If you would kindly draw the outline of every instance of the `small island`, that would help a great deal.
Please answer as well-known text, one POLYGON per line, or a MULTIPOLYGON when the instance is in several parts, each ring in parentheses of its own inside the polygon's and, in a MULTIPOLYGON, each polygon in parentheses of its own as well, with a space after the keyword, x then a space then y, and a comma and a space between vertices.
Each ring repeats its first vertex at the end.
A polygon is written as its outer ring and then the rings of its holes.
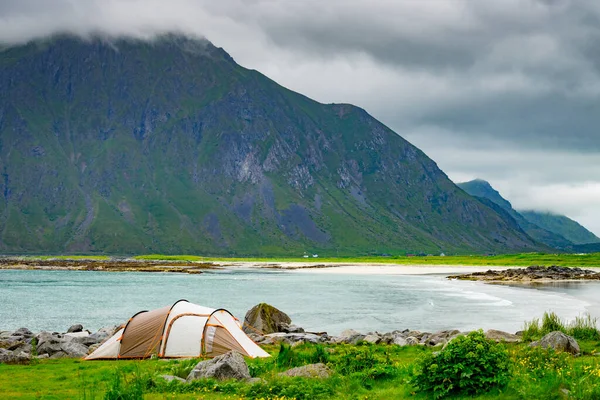
POLYGON ((483 272, 477 272, 466 274, 448 276, 448 279, 483 281, 491 283, 510 283, 514 282, 525 283, 539 283, 557 281, 571 281, 600 280, 600 273, 592 270, 575 267, 570 267, 552 266, 548 267, 542 266, 531 266, 526 268, 512 268, 504 270, 490 270, 483 272))

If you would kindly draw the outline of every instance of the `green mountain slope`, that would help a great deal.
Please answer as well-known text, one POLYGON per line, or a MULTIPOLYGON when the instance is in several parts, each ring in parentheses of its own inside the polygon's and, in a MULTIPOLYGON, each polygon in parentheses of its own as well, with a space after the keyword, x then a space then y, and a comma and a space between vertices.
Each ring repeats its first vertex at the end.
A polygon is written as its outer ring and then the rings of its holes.
POLYGON ((542 227, 527 219, 513 208, 510 202, 505 199, 485 180, 477 179, 472 181, 456 184, 462 189, 473 196, 490 200, 506 211, 528 235, 537 241, 553 248, 564 250, 570 248, 573 243, 558 233, 549 229, 542 227))
POLYGON ((595 243, 599 243, 600 239, 595 235, 577 222, 565 216, 546 212, 541 212, 530 210, 520 210, 519 213, 530 222, 542 228, 561 235, 576 245, 595 243))
POLYGON ((149 42, 134 40, 81 40, 66 36, 0 51, 0 252, 198 253, 232 255, 300 254, 305 250, 333 254, 416 251, 503 252, 539 250, 538 245, 492 210, 457 188, 427 156, 359 108, 344 104, 321 104, 286 89, 257 72, 238 66, 226 52, 207 42, 168 35, 149 42))

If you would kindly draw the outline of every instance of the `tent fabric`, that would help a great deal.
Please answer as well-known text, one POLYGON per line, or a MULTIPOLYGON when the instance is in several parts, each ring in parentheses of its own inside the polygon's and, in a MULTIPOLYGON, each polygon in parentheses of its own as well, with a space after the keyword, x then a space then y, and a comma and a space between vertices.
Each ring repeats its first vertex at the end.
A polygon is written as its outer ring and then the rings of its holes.
POLYGON ((130 320, 124 329, 119 355, 119 358, 144 358, 158 353, 158 347, 160 343, 165 322, 172 307, 163 307, 163 308, 138 314, 130 320))
POLYGON ((85 359, 90 360, 97 359, 146 358, 154 355, 165 358, 176 358, 205 356, 212 357, 234 350, 249 357, 270 357, 268 353, 263 350, 242 331, 240 322, 230 313, 223 309, 213 309, 194 304, 184 300, 180 300, 173 305, 150 311, 144 311, 134 315, 125 326, 111 337, 85 359))

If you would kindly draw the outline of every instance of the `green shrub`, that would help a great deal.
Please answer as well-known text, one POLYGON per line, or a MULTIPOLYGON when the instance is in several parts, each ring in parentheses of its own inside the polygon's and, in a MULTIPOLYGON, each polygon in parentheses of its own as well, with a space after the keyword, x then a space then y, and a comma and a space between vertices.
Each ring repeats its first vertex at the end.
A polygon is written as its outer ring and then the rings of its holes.
POLYGON ((265 398, 269 399, 276 398, 281 398, 301 400, 324 399, 330 399, 335 393, 336 381, 308 378, 278 378, 267 383, 262 382, 247 386, 240 392, 247 398, 253 399, 258 398, 265 398))
POLYGON ((309 364, 320 363, 327 363, 329 360, 329 354, 327 353, 322 345, 300 345, 294 348, 282 342, 275 362, 277 367, 282 368, 291 368, 309 364))
POLYGON ((171 375, 186 379, 189 374, 198 363, 203 360, 195 358, 194 359, 180 360, 172 361, 169 363, 167 371, 169 375, 171 375))
POLYGON ((536 340, 541 337, 542 337, 540 323, 539 319, 535 318, 530 322, 525 322, 522 336, 522 340, 526 342, 530 342, 531 341, 536 340))
POLYGON ((338 352, 339 354, 332 360, 332 364, 335 370, 342 375, 349 377, 363 387, 370 389, 374 386, 376 381, 397 377, 399 373, 399 369, 393 362, 390 356, 389 349, 379 346, 366 345, 362 346, 340 346, 338 352))
POLYGON ((553 312, 545 312, 540 324, 540 319, 534 319, 530 322, 525 322, 524 330, 522 337, 524 341, 531 341, 536 340, 553 331, 559 331, 571 336, 579 340, 600 340, 600 334, 597 328, 597 319, 587 315, 583 317, 576 317, 575 321, 569 324, 563 321, 553 312))
POLYGON ((485 392, 495 387, 503 387, 508 383, 510 375, 509 371, 510 363, 509 354, 503 344, 496 343, 486 338, 482 330, 470 332, 467 336, 460 336, 451 341, 441 352, 427 355, 420 361, 412 372, 412 383, 418 391, 430 393, 436 399, 452 394, 475 394, 485 392))
POLYGON ((565 325, 561 320, 556 313, 552 312, 545 312, 542 319, 541 334, 545 335, 551 332, 558 331, 565 333, 567 333, 567 329, 565 325))
POLYGON ((139 366, 134 366, 133 373, 128 376, 126 374, 129 370, 129 368, 125 368, 117 369, 113 375, 111 380, 108 385, 108 389, 104 396, 104 400, 136 400, 143 399, 144 393, 150 391, 158 387, 153 375, 148 372, 141 372, 139 366))
POLYGON ((584 317, 577 317, 573 323, 569 325, 568 333, 576 339, 581 340, 600 340, 600 334, 597 328, 597 318, 592 318, 589 314, 584 317))
POLYGON ((142 400, 144 392, 142 386, 138 380, 134 382, 128 382, 125 377, 122 371, 117 370, 113 376, 112 380, 109 383, 109 387, 104 397, 104 400, 142 400))

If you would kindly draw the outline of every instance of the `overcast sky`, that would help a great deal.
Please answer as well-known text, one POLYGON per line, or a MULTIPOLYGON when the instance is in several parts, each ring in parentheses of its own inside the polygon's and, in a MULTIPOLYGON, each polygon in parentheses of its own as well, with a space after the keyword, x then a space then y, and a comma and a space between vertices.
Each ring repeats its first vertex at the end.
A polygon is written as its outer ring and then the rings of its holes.
POLYGON ((205 37, 231 54, 241 65, 260 71, 285 86, 323 102, 344 102, 359 105, 427 153, 456 182, 478 177, 489 181, 518 209, 534 208, 566 214, 600 235, 600 27, 600 1, 592 0, 303 0, 0 0, 0 41, 11 44, 63 30, 84 34, 95 31, 142 36, 174 30, 205 37))

